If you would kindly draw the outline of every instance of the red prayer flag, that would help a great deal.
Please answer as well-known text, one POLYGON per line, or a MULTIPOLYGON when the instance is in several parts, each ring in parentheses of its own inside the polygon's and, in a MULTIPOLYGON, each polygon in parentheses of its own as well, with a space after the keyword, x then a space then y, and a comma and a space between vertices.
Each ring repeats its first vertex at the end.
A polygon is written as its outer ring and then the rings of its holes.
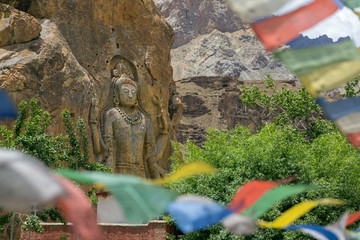
POLYGON ((356 148, 358 148, 360 145, 360 132, 356 132, 348 134, 347 133, 346 137, 349 142, 356 148))
POLYGON ((332 0, 315 0, 315 1, 305 6, 301 7, 296 10, 286 14, 280 16, 276 16, 253 24, 252 27, 258 37, 266 50, 270 51, 294 39, 300 35, 300 33, 312 27, 322 20, 331 15, 338 10, 338 5, 332 0))
POLYGON ((245 184, 241 187, 235 195, 228 207, 229 210, 234 210, 238 213, 239 213, 243 211, 249 207, 262 197, 266 192, 275 187, 279 184, 279 182, 257 181, 259 180, 255 181, 252 181, 245 184), (239 209, 237 209, 241 206, 243 206, 239 209))
POLYGON ((346 226, 350 225, 360 218, 360 212, 356 212, 351 214, 350 214, 347 219, 346 226))
POLYGON ((103 239, 100 229, 97 223, 96 215, 93 209, 89 200, 85 195, 83 191, 81 190, 75 185, 70 181, 60 176, 54 175, 55 179, 60 183, 67 192, 67 195, 57 198, 56 203, 58 207, 64 215, 67 221, 72 222, 74 231, 77 234, 83 239, 90 240, 98 240, 103 239))

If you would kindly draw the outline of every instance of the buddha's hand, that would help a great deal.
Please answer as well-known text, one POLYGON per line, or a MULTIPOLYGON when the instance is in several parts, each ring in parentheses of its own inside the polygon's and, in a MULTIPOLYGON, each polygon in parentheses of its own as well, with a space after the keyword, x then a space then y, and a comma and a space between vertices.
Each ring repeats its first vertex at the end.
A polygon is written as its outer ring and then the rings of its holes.
POLYGON ((92 97, 91 101, 90 118, 90 123, 93 124, 97 124, 97 120, 99 115, 98 100, 96 97, 92 97))
POLYGON ((167 174, 167 172, 160 166, 156 163, 154 163, 154 167, 156 172, 156 175, 159 177, 165 177, 167 174))

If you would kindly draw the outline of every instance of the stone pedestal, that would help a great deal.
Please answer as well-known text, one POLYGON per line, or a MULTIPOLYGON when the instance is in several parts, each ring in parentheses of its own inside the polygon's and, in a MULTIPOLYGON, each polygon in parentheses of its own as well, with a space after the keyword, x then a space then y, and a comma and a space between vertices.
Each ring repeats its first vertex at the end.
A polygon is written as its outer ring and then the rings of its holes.
MULTIPOLYGON (((103 234, 103 239, 110 240, 166 240, 166 234, 174 234, 174 230, 173 227, 167 225, 166 221, 159 220, 155 220, 145 224, 138 225, 120 224, 99 224, 102 230, 103 234)), ((45 232, 42 234, 34 232, 29 233, 21 229, 21 235, 20 240, 40 240, 59 239, 78 240, 79 238, 73 233, 71 224, 53 223, 44 223, 42 225, 45 232)))

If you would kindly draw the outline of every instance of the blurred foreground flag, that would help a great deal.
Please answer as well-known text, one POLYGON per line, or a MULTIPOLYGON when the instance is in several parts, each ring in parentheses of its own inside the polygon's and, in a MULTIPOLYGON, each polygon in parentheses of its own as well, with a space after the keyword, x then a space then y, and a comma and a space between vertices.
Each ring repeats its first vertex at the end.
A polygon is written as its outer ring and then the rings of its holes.
POLYGON ((344 202, 340 200, 334 199, 320 199, 322 200, 312 201, 305 201, 298 204, 292 207, 286 211, 280 216, 272 222, 261 221, 263 220, 258 221, 259 226, 266 228, 283 228, 291 224, 296 220, 301 217, 314 208, 319 205, 340 205, 344 204, 344 202))
POLYGON ((357 149, 360 145, 360 97, 352 97, 354 98, 349 98, 341 100, 334 102, 327 102, 322 98, 318 98, 317 102, 321 107, 324 111, 327 117, 334 122, 340 130, 346 137, 351 144, 357 149))
POLYGON ((354 10, 360 7, 360 0, 345 0, 343 3, 348 7, 354 10))
POLYGON ((258 200, 267 192, 271 189, 275 187, 280 183, 276 182, 273 182, 267 181, 255 180, 244 184, 243 186, 239 188, 233 199, 230 203, 228 207, 228 209, 229 209, 238 213, 240 213, 244 210, 248 208, 258 200))
POLYGON ((179 180, 185 178, 190 177, 196 175, 208 173, 215 173, 217 170, 212 166, 204 162, 191 162, 193 163, 186 164, 182 166, 173 173, 170 174, 164 178, 152 180, 153 184, 161 185, 179 180))
POLYGON ((248 22, 253 22, 255 19, 265 17, 270 15, 277 10, 287 3, 293 1, 291 0, 227 0, 232 10, 240 16, 243 21, 248 22))
POLYGON ((113 195, 126 216, 126 220, 131 223, 143 223, 156 218, 164 214, 167 208, 168 204, 174 200, 176 196, 175 193, 171 192, 164 188, 151 184, 144 179, 138 177, 127 175, 121 175, 109 174, 98 172, 87 172, 85 171, 81 172, 69 170, 57 170, 58 173, 70 179, 89 184, 100 184, 106 186, 113 195))
POLYGON ((335 13, 339 8, 339 4, 334 0, 315 0, 309 4, 299 8, 293 11, 286 14, 280 16, 276 16, 254 23, 252 26, 253 29, 266 50, 270 51, 294 39, 300 35, 300 33, 314 26, 321 21, 335 13))
POLYGON ((173 202, 169 205, 167 211, 174 220, 179 228, 182 232, 187 233, 197 230, 200 230, 220 222, 222 220, 226 217, 233 213, 225 208, 225 207, 210 199, 201 196, 193 195, 184 195, 179 197, 173 202))
POLYGON ((260 217, 264 214, 275 204, 283 199, 294 195, 314 188, 314 187, 307 185, 298 184, 296 185, 285 185, 279 186, 268 191, 256 202, 249 208, 243 212, 242 211, 242 215, 254 217, 252 218, 256 219, 260 217))
POLYGON ((222 220, 222 224, 227 230, 233 234, 241 236, 254 234, 256 232, 257 228, 256 222, 251 217, 247 216, 243 216, 239 214, 233 213, 222 220))
POLYGON ((74 232, 82 238, 80 239, 94 240, 98 240, 103 239, 100 228, 97 224, 96 214, 95 213, 88 198, 83 191, 71 182, 62 176, 54 175, 54 178, 63 186, 66 191, 66 195, 58 197, 56 203, 58 207, 64 215, 67 221, 73 223, 74 232))
POLYGON ((27 154, 13 150, 0 149, 0 208, 10 212, 12 211, 19 212, 28 212, 33 204, 37 202, 40 206, 51 203, 54 203, 55 199, 66 194, 65 190, 60 183, 54 179, 48 168, 43 165, 39 160, 27 154))
POLYGON ((354 61, 347 61, 333 64, 323 67, 305 75, 299 76, 299 79, 312 96, 317 97, 319 93, 328 91, 338 87, 352 80, 360 74, 360 60, 356 60, 354 61))
POLYGON ((313 237, 318 240, 339 240, 352 239, 347 236, 345 232, 346 221, 348 216, 348 215, 347 211, 337 222, 331 225, 325 226, 314 225, 310 224, 300 225, 291 225, 285 228, 287 230, 299 230, 313 237))
POLYGON ((346 226, 348 226, 357 221, 360 217, 360 212, 356 212, 351 214, 348 216, 348 218, 346 224, 346 226))
POLYGON ((275 57, 281 60, 287 67, 289 69, 298 76, 300 76, 308 74, 319 68, 327 66, 331 64, 347 61, 360 60, 360 55, 357 48, 352 40, 346 40, 338 43, 330 44, 321 46, 295 49, 291 49, 291 48, 275 53, 275 57))
POLYGON ((17 112, 10 98, 2 91, 0 91, 0 118, 7 118, 16 119, 17 116, 17 112))

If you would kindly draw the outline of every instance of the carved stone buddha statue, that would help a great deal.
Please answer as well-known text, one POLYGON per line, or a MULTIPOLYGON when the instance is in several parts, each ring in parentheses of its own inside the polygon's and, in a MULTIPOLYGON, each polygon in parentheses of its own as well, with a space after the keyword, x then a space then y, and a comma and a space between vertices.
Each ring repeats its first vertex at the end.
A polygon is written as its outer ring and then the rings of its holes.
POLYGON ((152 127, 150 120, 137 106, 137 84, 125 73, 119 78, 113 78, 112 83, 112 88, 113 106, 105 113, 104 134, 104 140, 105 144, 108 148, 108 156, 106 161, 108 166, 113 168, 115 173, 124 174, 130 174, 142 177, 149 177, 156 178, 158 174, 154 165, 156 162, 153 157, 155 153, 154 137, 152 127))

